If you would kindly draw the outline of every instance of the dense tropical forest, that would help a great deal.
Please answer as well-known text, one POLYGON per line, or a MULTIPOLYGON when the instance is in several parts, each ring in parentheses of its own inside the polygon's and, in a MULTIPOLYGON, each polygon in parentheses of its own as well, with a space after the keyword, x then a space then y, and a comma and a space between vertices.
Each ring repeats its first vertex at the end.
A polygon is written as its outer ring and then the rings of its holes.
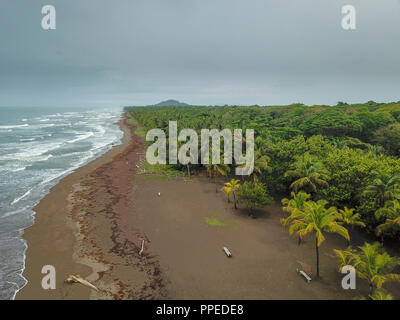
MULTIPOLYGON (((289 228, 290 233, 296 233, 300 243, 303 236, 310 233, 315 235, 317 252, 326 232, 339 234, 350 242, 347 228, 355 226, 375 235, 379 241, 389 238, 400 239, 400 102, 380 103, 370 101, 362 104, 348 104, 340 101, 336 106, 307 106, 300 103, 286 106, 244 106, 126 107, 127 112, 143 133, 150 129, 159 128, 168 133, 169 121, 178 121, 178 130, 189 128, 196 130, 200 136, 200 129, 255 129, 255 157, 253 174, 245 178, 234 176, 235 163, 231 165, 179 165, 167 165, 168 169, 181 171, 186 174, 205 172, 211 177, 224 176, 229 180, 222 190, 229 199, 232 195, 234 206, 241 202, 248 207, 250 216, 255 208, 270 204, 276 196, 285 197, 282 201, 284 211, 288 212, 288 217, 282 219, 282 225, 289 228)), ((351 263, 358 266, 357 273, 362 279, 368 280, 371 288, 370 299, 391 298, 390 294, 380 289, 385 281, 400 281, 400 276, 390 273, 400 262, 383 252, 380 244, 366 244, 362 248, 335 251, 342 266, 351 263), (370 261, 374 261, 375 274, 367 274, 371 270, 370 261)), ((319 278, 318 260, 317 256, 317 274, 319 278)))

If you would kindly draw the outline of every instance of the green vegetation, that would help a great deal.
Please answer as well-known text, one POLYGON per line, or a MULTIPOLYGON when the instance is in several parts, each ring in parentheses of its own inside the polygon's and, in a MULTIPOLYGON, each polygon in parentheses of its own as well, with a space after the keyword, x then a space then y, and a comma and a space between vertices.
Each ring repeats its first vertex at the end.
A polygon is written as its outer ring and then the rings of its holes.
POLYGON ((383 250, 378 242, 373 244, 365 243, 364 246, 360 246, 358 251, 351 248, 344 250, 334 250, 339 260, 339 267, 342 267, 346 265, 351 265, 355 268, 357 276, 361 279, 366 280, 368 283, 370 291, 370 295, 373 295, 376 289, 381 289, 384 283, 391 282, 400 282, 400 275, 391 272, 400 264, 400 258, 392 257, 383 250))
POLYGON ((238 198, 239 202, 245 203, 247 207, 248 207, 250 211, 249 215, 253 214, 255 209, 269 204, 273 203, 273 198, 269 196, 266 190, 265 185, 259 182, 254 182, 246 181, 240 188, 238 194, 238 198))
POLYGON ((306 192, 301 192, 297 193, 291 192, 292 199, 288 200, 290 199, 285 198, 281 201, 283 205, 285 205, 282 209, 287 212, 292 213, 296 210, 303 210, 306 202, 310 197, 310 194, 304 193, 306 192))
MULTIPOLYGON (((232 195, 235 208, 238 202, 249 208, 250 216, 255 209, 273 203, 272 194, 287 196, 282 201, 283 209, 289 215, 281 220, 283 226, 288 227, 291 234, 296 232, 300 244, 303 237, 309 234, 315 238, 317 273, 319 278, 319 249, 325 238, 324 233, 337 233, 351 243, 347 228, 359 227, 369 233, 400 240, 400 101, 386 104, 370 101, 362 104, 348 104, 340 101, 336 106, 294 104, 287 106, 229 106, 213 107, 199 106, 127 107, 127 111, 138 127, 147 129, 159 128, 168 134, 169 121, 177 121, 179 131, 187 127, 195 130, 200 138, 201 129, 243 129, 255 129, 255 149, 254 170, 252 175, 235 180, 235 168, 243 165, 237 163, 217 165, 190 164, 190 168, 181 164, 160 166, 184 174, 203 172, 209 177, 226 176, 229 180, 222 189, 229 202, 232 195)), ((371 290, 368 298, 381 300, 394 298, 381 287, 385 282, 398 280, 400 276, 390 272, 399 264, 398 259, 387 256, 379 244, 366 244, 358 249, 334 250, 341 260, 341 264, 357 264, 357 275, 369 283, 371 290)), ((221 151, 225 140, 221 138, 221 151)), ((219 223, 211 219, 208 224, 219 223)))
POLYGON ((377 210, 376 215, 377 220, 385 219, 383 223, 377 226, 376 231, 377 235, 381 235, 385 232, 398 229, 400 228, 400 204, 398 200, 394 200, 386 202, 384 207, 377 210))
POLYGON ((171 165, 164 165, 158 164, 152 165, 145 161, 144 161, 141 167, 144 173, 156 174, 163 175, 183 175, 184 173, 173 166, 171 165))
POLYGON ((387 292, 386 290, 382 289, 376 289, 373 293, 369 295, 370 299, 373 300, 392 300, 394 299, 392 295, 387 292))
POLYGON ((365 223, 363 223, 360 219, 360 215, 357 213, 355 213, 353 208, 351 209, 344 207, 344 209, 340 209, 338 212, 338 220, 349 226, 356 226, 365 227, 365 223))
POLYGON ((135 126, 135 134, 144 139, 145 139, 147 131, 143 128, 135 118, 129 116, 128 123, 135 126))
POLYGON ((290 226, 288 231, 291 235, 295 232, 297 232, 298 238, 300 243, 303 237, 311 233, 315 235, 316 260, 317 278, 320 278, 319 267, 319 248, 323 241, 325 241, 324 233, 336 233, 343 237, 349 241, 350 239, 347 229, 342 226, 338 223, 338 215, 335 207, 326 208, 327 201, 323 200, 316 201, 318 202, 310 201, 305 203, 302 209, 293 210, 289 217, 281 220, 284 227, 290 226))
POLYGON ((228 199, 228 203, 229 202, 229 198, 232 193, 233 197, 234 203, 234 208, 237 209, 237 193, 240 189, 240 185, 239 180, 232 179, 230 182, 225 183, 225 185, 222 189, 222 190, 226 195, 228 199))
POLYGON ((222 227, 226 226, 226 224, 220 221, 218 218, 214 217, 206 217, 206 219, 205 219, 207 224, 211 226, 215 226, 222 227))
POLYGON ((293 177, 297 179, 290 184, 290 188, 295 190, 296 192, 300 189, 309 189, 310 192, 317 192, 317 187, 327 187, 328 183, 325 181, 328 179, 328 175, 327 170, 323 167, 322 163, 312 158, 309 153, 305 153, 295 162, 292 170, 288 170, 285 174, 284 177, 293 177))
MULTIPOLYGON (((169 121, 178 121, 178 131, 187 128, 193 129, 200 135, 200 129, 244 129, 251 128, 255 130, 255 169, 252 176, 244 179, 262 183, 268 193, 288 195, 290 191, 303 191, 311 194, 314 201, 325 200, 339 209, 354 208, 359 215, 359 220, 366 225, 367 232, 372 232, 384 221, 376 215, 377 210, 384 207, 387 200, 395 200, 400 191, 397 177, 400 176, 400 141, 396 134, 396 128, 400 128, 400 102, 383 104, 370 101, 363 104, 348 104, 341 102, 334 106, 307 106, 300 104, 285 106, 251 106, 247 107, 235 106, 208 107, 204 106, 184 106, 127 107, 128 113, 139 128, 142 137, 144 130, 159 128, 168 133, 169 121), (387 190, 382 192, 382 187, 387 190)), ((236 163, 231 165, 209 166, 198 164, 192 164, 188 167, 180 164, 164 166, 174 173, 180 172, 184 174, 206 171, 209 177, 226 176, 234 177, 236 163)), ((385 228, 381 230, 386 237, 399 237, 399 230, 395 228, 385 228)), ((145 164, 146 172, 165 174, 160 168, 150 168, 145 164)))

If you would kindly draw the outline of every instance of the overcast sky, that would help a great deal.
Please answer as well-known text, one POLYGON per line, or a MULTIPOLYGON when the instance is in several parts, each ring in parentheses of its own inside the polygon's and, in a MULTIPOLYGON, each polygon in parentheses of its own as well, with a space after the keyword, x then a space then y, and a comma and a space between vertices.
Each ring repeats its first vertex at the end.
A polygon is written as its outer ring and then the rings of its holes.
POLYGON ((301 102, 308 104, 334 104, 338 101, 356 102, 375 101, 400 101, 400 0, 117 0, 113 1, 103 0, 0 0, 0 106, 102 106, 146 105, 169 99, 175 99, 192 104, 251 104, 268 105, 301 102), (341 7, 347 4, 354 5, 357 10, 357 30, 344 31, 341 26, 341 7), (48 4, 55 5, 57 30, 44 31, 41 26, 41 7, 48 4))

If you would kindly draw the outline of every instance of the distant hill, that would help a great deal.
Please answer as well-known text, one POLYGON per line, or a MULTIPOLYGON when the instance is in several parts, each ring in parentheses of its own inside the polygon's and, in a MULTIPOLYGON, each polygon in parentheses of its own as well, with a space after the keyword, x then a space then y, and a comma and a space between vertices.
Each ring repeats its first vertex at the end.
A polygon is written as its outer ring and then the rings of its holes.
POLYGON ((178 102, 180 101, 170 99, 170 100, 163 101, 159 103, 154 105, 155 106, 188 106, 190 105, 182 102, 178 102))

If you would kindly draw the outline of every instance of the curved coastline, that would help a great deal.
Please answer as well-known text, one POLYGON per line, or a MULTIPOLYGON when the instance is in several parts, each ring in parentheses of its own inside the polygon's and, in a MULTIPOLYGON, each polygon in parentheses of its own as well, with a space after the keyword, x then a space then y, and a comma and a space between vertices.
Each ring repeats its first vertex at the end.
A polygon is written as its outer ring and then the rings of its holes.
MULTIPOLYGON (((25 252, 24 269, 21 276, 28 282, 14 294, 14 299, 62 299, 66 298, 64 279, 65 274, 73 274, 77 273, 84 276, 92 272, 91 268, 77 262, 74 258, 74 251, 75 237, 73 227, 68 219, 69 204, 68 197, 72 191, 73 185, 87 175, 103 165, 111 161, 128 147, 132 141, 131 131, 126 122, 126 117, 123 113, 123 118, 117 123, 123 132, 121 143, 113 146, 110 150, 83 166, 76 169, 53 186, 48 193, 33 209, 35 213, 35 221, 32 226, 24 230, 23 238, 26 243, 27 248, 25 252), (43 265, 54 265, 56 269, 56 290, 44 290, 40 284, 43 276, 41 272, 43 265)), ((70 299, 88 299, 90 295, 90 289, 83 287, 75 287, 72 295, 68 294, 70 299)))

